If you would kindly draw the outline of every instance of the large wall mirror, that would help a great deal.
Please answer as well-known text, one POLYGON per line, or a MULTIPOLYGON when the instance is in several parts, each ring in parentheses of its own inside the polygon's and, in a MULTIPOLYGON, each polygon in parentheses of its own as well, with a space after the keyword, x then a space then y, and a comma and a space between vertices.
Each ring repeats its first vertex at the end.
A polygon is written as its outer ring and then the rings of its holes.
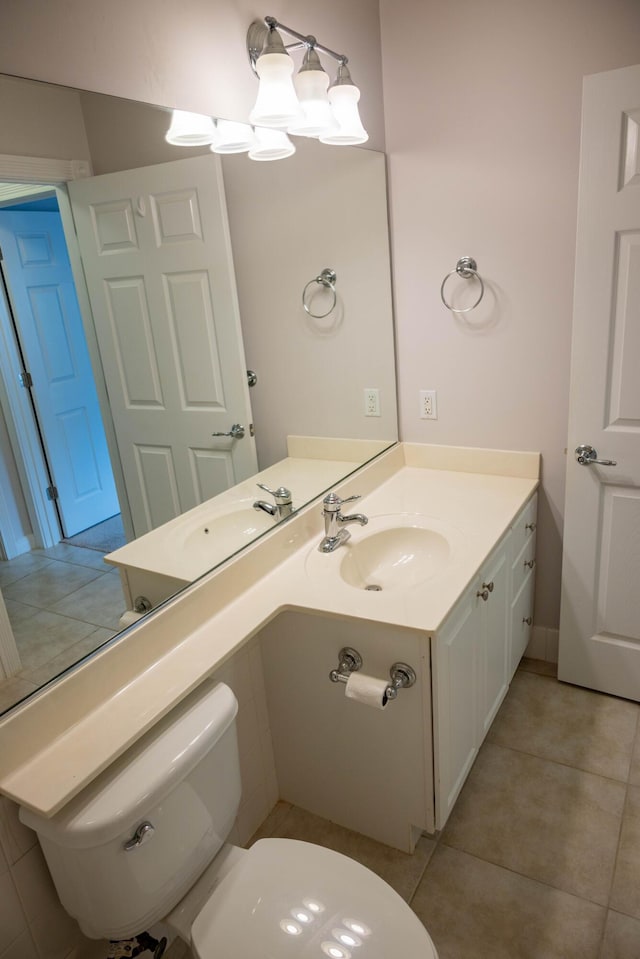
POLYGON ((11 707, 116 635, 144 599, 154 606, 266 532, 290 512, 257 485, 289 488, 294 511, 398 439, 384 155, 356 147, 330 147, 299 137, 295 155, 276 162, 253 162, 245 155, 215 156, 208 147, 179 148, 164 141, 171 113, 162 108, 16 78, 0 77, 0 244, 3 253, 0 298, 0 533, 5 558, 0 561, 0 640, 0 711, 11 707), (325 269, 335 272, 330 286, 320 280, 325 269))

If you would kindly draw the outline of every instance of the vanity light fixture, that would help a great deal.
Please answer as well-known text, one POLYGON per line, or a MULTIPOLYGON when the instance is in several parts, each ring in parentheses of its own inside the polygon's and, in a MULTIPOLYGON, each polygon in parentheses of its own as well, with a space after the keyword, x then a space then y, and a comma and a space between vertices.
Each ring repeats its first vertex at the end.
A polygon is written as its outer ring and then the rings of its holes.
POLYGON ((248 153, 250 159, 258 161, 269 161, 288 157, 295 153, 295 147, 284 131, 265 127, 254 127, 254 142, 248 153))
POLYGON ((214 144, 217 138, 216 128, 211 117, 195 113, 173 109, 170 127, 165 136, 166 142, 178 146, 196 146, 214 144))
POLYGON ((261 126, 285 130, 291 134, 318 137, 322 143, 341 145, 365 143, 368 137, 359 116, 358 103, 360 92, 351 79, 347 64, 347 57, 319 44, 315 37, 303 35, 268 16, 251 24, 247 36, 247 46, 251 64, 260 81, 257 99, 250 116, 251 122, 261 126), (319 52, 338 62, 337 78, 328 90, 328 77, 320 61, 319 52), (294 81, 290 80, 294 67, 289 51, 305 49, 301 68, 294 81), (285 47, 279 30, 293 38, 295 42, 285 47))
POLYGON ((210 147, 213 152, 221 154, 230 154, 247 152, 255 145, 255 137, 252 127, 248 124, 233 121, 218 119, 216 125, 216 139, 210 147))

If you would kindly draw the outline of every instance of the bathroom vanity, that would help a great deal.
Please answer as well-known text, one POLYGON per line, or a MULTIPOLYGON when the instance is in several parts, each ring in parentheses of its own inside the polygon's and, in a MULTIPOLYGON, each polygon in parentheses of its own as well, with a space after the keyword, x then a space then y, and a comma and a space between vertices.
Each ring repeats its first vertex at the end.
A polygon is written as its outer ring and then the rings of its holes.
POLYGON ((316 501, 188 589, 0 722, 0 791, 22 805, 50 817, 207 678, 229 675, 234 663, 251 649, 253 672, 263 671, 266 689, 265 712, 257 722, 268 729, 275 757, 271 800, 282 797, 409 852, 421 832, 442 829, 528 641, 532 618, 538 454, 400 444, 378 457, 334 488, 342 498, 361 493, 358 510, 369 517, 367 527, 353 527, 350 541, 327 556, 316 550, 323 534, 320 501, 316 501), (365 672, 383 679, 394 661, 405 660, 416 671, 416 682, 382 710, 344 699, 344 687, 328 681, 342 645, 358 647, 365 672), (294 780, 302 784, 310 798, 291 795, 294 780))

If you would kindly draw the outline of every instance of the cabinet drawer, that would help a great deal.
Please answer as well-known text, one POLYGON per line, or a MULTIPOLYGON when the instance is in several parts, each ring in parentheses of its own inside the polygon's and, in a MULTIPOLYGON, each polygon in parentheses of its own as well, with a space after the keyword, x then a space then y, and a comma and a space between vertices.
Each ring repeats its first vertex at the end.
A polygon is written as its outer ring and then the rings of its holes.
POLYGON ((537 521, 537 494, 535 494, 517 518, 512 529, 511 539, 512 543, 512 556, 516 556, 520 552, 524 545, 534 537, 537 521))
POLYGON ((534 574, 531 570, 511 606, 511 632, 509 682, 514 674, 528 644, 531 636, 533 611, 534 587, 534 574))
POLYGON ((526 578, 535 571, 536 540, 536 536, 535 532, 531 532, 522 545, 513 562, 511 578, 511 596, 513 600, 518 594, 526 578))

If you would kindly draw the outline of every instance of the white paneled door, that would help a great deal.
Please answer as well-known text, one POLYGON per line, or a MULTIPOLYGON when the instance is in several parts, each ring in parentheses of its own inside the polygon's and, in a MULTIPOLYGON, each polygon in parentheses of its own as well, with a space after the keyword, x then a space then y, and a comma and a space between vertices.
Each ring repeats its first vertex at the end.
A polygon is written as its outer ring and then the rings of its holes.
POLYGON ((584 91, 573 337, 562 604, 560 634, 559 679, 640 701, 640 70, 639 66, 586 77, 584 91), (588 445, 579 462, 575 449, 588 445))
POLYGON ((3 269, 24 361, 33 382, 31 391, 52 483, 57 492, 57 501, 63 535, 69 537, 112 516, 120 511, 87 345, 60 217, 56 212, 0 211, 0 241, 3 257, 3 269))
POLYGON ((254 441, 250 433, 251 413, 221 170, 218 158, 210 155, 71 182, 70 193, 135 533, 141 535, 258 471, 254 441), (212 437, 212 433, 230 431, 234 423, 244 427, 244 437, 212 437))

